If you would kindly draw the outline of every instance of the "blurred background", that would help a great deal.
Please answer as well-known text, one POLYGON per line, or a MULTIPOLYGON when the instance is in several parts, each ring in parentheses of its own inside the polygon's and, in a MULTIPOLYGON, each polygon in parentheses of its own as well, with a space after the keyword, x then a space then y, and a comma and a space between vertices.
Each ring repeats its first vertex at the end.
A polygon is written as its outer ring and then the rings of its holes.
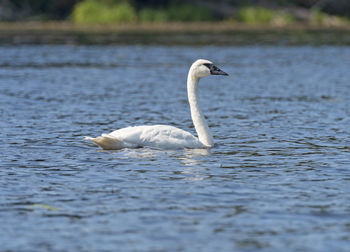
POLYGON ((31 1, 26 0, 0 0, 0 44, 147 44, 170 45, 188 44, 195 45, 209 45, 281 44, 296 45, 309 44, 350 45, 350 1, 344 0, 297 0, 293 1, 283 0, 193 0, 189 1, 181 0, 42 0, 31 1))
POLYGON ((101 0, 38 0, 34 1, 26 0, 0 0, 0 20, 3 21, 70 21, 76 23, 115 23, 156 22, 187 22, 210 21, 226 21, 253 24, 263 24, 286 25, 300 22, 321 25, 337 25, 348 23, 350 15, 350 1, 344 0, 296 0, 292 1, 284 0, 193 0, 101 0))

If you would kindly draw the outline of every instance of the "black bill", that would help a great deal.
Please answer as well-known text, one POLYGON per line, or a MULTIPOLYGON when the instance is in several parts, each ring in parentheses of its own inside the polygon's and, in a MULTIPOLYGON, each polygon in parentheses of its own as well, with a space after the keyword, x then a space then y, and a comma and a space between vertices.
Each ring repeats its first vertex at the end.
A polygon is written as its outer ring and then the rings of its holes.
POLYGON ((213 64, 203 64, 209 68, 211 75, 223 75, 228 76, 228 74, 217 67, 213 64))

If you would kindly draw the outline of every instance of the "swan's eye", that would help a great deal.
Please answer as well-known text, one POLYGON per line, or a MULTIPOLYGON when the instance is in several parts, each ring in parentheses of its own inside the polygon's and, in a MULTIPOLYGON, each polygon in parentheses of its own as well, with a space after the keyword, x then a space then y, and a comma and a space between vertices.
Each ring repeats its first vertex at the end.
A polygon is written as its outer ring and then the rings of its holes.
POLYGON ((202 64, 204 65, 210 70, 213 65, 214 64, 207 63, 202 64))

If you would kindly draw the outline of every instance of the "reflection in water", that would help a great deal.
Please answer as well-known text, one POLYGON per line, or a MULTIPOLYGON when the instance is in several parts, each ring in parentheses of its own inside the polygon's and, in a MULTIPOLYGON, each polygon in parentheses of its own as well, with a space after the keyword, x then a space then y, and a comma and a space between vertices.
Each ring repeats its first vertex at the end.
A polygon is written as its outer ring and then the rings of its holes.
POLYGON ((180 159, 182 164, 186 166, 192 166, 199 165, 203 162, 205 161, 204 157, 209 155, 211 154, 210 149, 184 149, 183 154, 184 156, 178 158, 180 159))
POLYGON ((195 149, 165 150, 161 150, 149 148, 141 148, 137 149, 126 149, 114 151, 108 150, 99 150, 99 152, 103 152, 110 153, 115 155, 113 159, 129 159, 136 160, 134 159, 154 161, 155 166, 158 159, 163 158, 173 158, 180 161, 181 166, 178 168, 182 170, 180 173, 186 175, 184 178, 186 180, 190 180, 195 181, 204 179, 208 176, 201 173, 202 168, 201 165, 206 162, 206 156, 210 155, 211 153, 210 149, 195 149))
POLYGON ((190 166, 188 167, 184 167, 182 174, 186 175, 185 180, 194 181, 199 181, 203 180, 207 178, 207 175, 204 174, 202 170, 205 168, 199 167, 194 167, 190 166))
POLYGON ((205 160, 202 158, 211 154, 210 149, 190 149, 168 150, 163 150, 151 148, 144 148, 130 149, 126 148, 121 150, 102 150, 98 149, 97 152, 102 152, 116 154, 118 158, 145 159, 154 160, 163 156, 166 157, 171 157, 180 160, 182 165, 187 166, 192 166, 199 165, 205 160))

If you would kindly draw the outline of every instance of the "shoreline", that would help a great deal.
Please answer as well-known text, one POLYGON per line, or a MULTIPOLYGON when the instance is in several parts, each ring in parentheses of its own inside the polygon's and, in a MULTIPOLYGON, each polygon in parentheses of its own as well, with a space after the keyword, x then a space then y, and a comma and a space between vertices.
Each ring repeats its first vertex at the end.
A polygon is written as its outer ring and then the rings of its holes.
POLYGON ((82 25, 65 22, 26 22, 24 23, 0 23, 0 45, 44 44, 100 45, 117 44, 135 45, 139 44, 144 45, 254 45, 258 44, 267 45, 350 45, 350 26, 339 26, 329 27, 298 24, 286 26, 262 26, 250 25, 226 22, 200 23, 153 23, 131 24, 109 25, 82 25))

